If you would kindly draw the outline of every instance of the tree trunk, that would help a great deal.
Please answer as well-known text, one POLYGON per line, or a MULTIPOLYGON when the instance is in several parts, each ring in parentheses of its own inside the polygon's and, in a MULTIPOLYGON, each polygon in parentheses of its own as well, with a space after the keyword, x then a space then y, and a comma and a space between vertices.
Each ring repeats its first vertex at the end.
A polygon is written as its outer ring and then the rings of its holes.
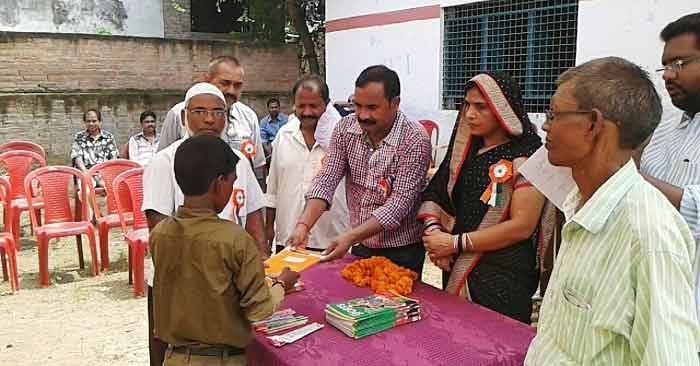
POLYGON ((299 34, 303 47, 306 59, 308 63, 311 73, 320 75, 320 68, 316 53, 316 50, 314 42, 307 27, 305 11, 301 6, 299 0, 286 0, 287 8, 288 13, 294 27, 299 34))

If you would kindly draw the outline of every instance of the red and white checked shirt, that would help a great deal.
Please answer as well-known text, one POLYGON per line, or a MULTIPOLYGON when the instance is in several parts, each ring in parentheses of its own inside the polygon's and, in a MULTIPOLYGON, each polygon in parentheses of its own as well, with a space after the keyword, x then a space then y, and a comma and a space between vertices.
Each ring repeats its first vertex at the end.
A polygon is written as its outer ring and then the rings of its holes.
POLYGON ((422 192, 425 186, 426 173, 431 161, 431 144, 426 132, 421 125, 413 121, 409 121, 403 113, 399 111, 391 131, 375 150, 360 127, 355 114, 345 117, 339 122, 332 135, 326 161, 314 180, 310 189, 305 195, 306 199, 317 198, 330 203, 341 178, 346 177, 346 194, 350 217, 350 224, 354 229, 373 217, 377 219, 384 230, 362 241, 365 246, 373 248, 398 247, 421 242, 422 227, 416 218, 422 192))

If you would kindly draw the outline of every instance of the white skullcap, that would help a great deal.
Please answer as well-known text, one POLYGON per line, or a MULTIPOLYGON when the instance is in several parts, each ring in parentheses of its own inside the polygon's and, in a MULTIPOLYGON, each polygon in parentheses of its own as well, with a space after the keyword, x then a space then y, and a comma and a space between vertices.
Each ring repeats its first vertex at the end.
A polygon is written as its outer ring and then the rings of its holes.
POLYGON ((211 94, 217 96, 226 106, 226 101, 223 94, 217 87, 210 83, 205 82, 201 82, 192 86, 187 92, 185 98, 185 106, 188 106, 190 99, 197 95, 204 94, 211 94))

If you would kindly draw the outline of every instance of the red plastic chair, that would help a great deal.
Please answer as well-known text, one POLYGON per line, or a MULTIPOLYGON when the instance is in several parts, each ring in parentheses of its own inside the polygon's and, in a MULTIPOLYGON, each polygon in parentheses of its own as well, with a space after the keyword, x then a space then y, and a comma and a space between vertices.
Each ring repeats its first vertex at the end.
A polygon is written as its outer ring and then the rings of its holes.
MULTIPOLYGON (((4 227, 5 232, 0 232, 0 261, 2 262, 3 276, 4 281, 10 280, 11 292, 19 291, 19 285, 17 265, 16 250, 14 237, 11 224, 4 227), (9 272, 8 270, 9 263, 9 272)), ((10 182, 6 178, 0 177, 0 200, 3 204, 4 208, 4 215, 11 223, 13 212, 10 203, 10 196, 12 191, 10 182)))
POLYGON ((144 168, 138 167, 126 171, 118 175, 114 181, 115 195, 122 230, 129 247, 129 283, 131 284, 133 275, 134 295, 138 297, 144 296, 144 261, 145 255, 148 250, 149 236, 148 222, 144 213, 141 209, 143 198, 143 174, 144 168), (128 231, 128 208, 134 208, 132 212, 133 217, 132 230, 128 231))
POLYGON ((44 158, 45 161, 46 155, 45 151, 42 146, 39 145, 30 141, 14 140, 15 141, 10 141, 0 145, 0 152, 13 151, 15 150, 30 151, 38 154, 44 158))
MULTIPOLYGON (((41 167, 30 173, 26 178, 24 184, 30 206, 38 198, 43 198, 45 213, 45 219, 43 225, 39 223, 35 213, 36 209, 30 209, 31 222, 38 242, 40 283, 41 287, 49 286, 48 261, 48 243, 50 239, 61 237, 84 234, 88 236, 92 265, 92 275, 96 276, 98 272, 98 262, 96 250, 94 229, 90 221, 76 219, 70 207, 70 195, 69 190, 70 184, 75 178, 79 182, 81 199, 84 203, 87 198, 87 190, 90 185, 87 177, 77 169, 64 166, 41 167), (36 181, 40 189, 31 189, 36 181)), ((87 206, 83 204, 80 217, 87 217, 87 206)))
MULTIPOLYGON (((98 173, 102 178, 104 182, 104 190, 106 197, 107 209, 105 213, 101 211, 96 198, 97 194, 95 189, 90 189, 90 197, 92 206, 95 216, 99 234, 101 271, 109 270, 109 239, 108 234, 110 229, 120 227, 120 222, 115 197, 115 193, 113 185, 114 179, 121 173, 133 168, 140 167, 138 163, 122 159, 116 159, 100 163, 92 167, 87 174, 89 179, 93 179, 98 173)), ((130 225, 133 220, 131 213, 132 209, 130 203, 124 206, 127 223, 130 225)))
MULTIPOLYGON (((33 165, 37 164, 41 167, 47 166, 45 158, 37 153, 25 150, 12 150, 0 154, 0 164, 4 165, 9 177, 10 182, 12 189, 10 196, 11 201, 10 206, 13 212, 12 221, 8 221, 7 215, 4 219, 4 223, 12 227, 11 232, 13 233, 15 242, 18 249, 21 248, 20 235, 20 221, 21 213, 29 209, 29 204, 27 200, 27 191, 25 190, 24 181, 26 177, 32 170, 33 165)), ((43 202, 39 199, 34 201, 34 208, 39 209, 43 208, 43 202)))
MULTIPOLYGON (((427 133, 432 143, 433 132, 435 132, 435 141, 434 145, 437 145, 439 142, 439 127, 437 123, 431 120, 420 120, 419 123, 423 126, 427 133)), ((433 151, 433 157, 432 161, 431 166, 435 165, 437 151, 433 151)))

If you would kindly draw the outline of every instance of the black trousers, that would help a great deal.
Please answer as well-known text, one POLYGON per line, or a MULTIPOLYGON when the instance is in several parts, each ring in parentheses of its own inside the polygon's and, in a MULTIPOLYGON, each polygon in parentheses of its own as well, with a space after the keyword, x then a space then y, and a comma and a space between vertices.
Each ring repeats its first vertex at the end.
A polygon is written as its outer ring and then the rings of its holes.
POLYGON ((366 258, 373 256, 381 256, 386 258, 398 265, 412 270, 418 274, 418 280, 421 280, 423 267, 425 259, 425 249, 422 242, 416 243, 400 247, 392 248, 371 248, 367 247, 362 244, 357 244, 351 248, 351 253, 357 257, 366 258))

